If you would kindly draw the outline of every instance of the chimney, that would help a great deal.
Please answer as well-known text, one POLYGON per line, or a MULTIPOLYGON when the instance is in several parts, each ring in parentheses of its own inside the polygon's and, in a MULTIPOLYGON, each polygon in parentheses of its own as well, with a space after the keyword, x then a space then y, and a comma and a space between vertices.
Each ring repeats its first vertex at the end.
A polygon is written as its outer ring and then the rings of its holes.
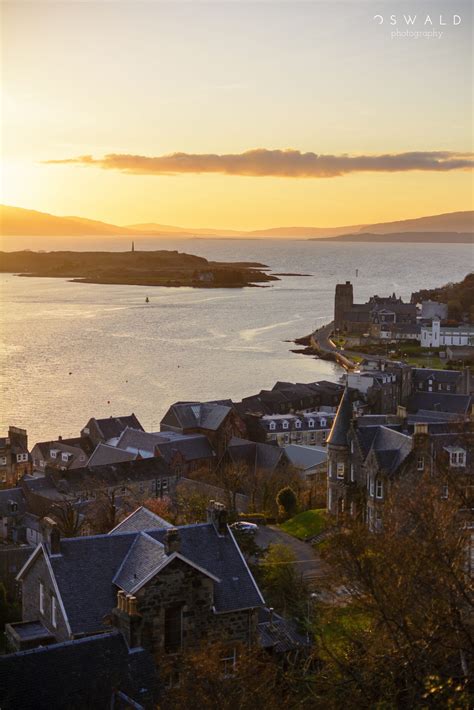
POLYGON ((117 627, 124 637, 129 649, 137 648, 141 646, 141 627, 142 617, 138 611, 137 598, 130 594, 126 594, 123 590, 119 590, 117 594, 117 605, 113 612, 113 624, 117 627))
POLYGON ((43 538, 49 546, 50 555, 57 555, 61 554, 61 535, 56 521, 46 516, 41 522, 43 538))
POLYGON ((180 543, 181 545, 179 530, 176 528, 169 528, 166 530, 164 542, 165 554, 169 556, 174 553, 180 551, 180 543))
POLYGON ((428 435, 428 424, 426 423, 415 423, 414 431, 414 435, 428 435))
POLYGON ((407 411, 405 406, 399 405, 397 407, 397 417, 401 418, 402 419, 406 419, 407 415, 407 411))
POLYGON ((213 500, 210 500, 207 512, 207 522, 213 524, 218 535, 222 536, 227 534, 227 510, 223 504, 213 500))

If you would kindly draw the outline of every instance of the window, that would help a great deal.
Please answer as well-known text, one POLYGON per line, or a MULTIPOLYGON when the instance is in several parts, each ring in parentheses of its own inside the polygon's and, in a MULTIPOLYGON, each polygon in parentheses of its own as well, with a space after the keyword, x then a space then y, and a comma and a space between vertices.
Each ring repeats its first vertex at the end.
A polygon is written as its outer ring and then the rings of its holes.
POLYGON ((269 427, 271 431, 274 431, 276 428, 276 423, 273 421, 271 421, 269 427))
POLYGON ((297 420, 295 424, 295 427, 298 429, 300 429, 302 425, 301 421, 299 420, 297 420))
POLYGON ((68 462, 69 456, 69 454, 67 453, 62 453, 61 457, 63 462, 68 462))
POLYGON ((176 605, 165 609, 165 650, 168 652, 176 652, 180 650, 182 646, 182 605, 176 605))
POLYGON ((39 586, 39 607, 40 613, 44 614, 44 586, 40 581, 39 586))
POLYGON ((287 420, 284 420, 282 424, 283 428, 284 430, 285 428, 285 430, 289 428, 289 424, 287 420))
POLYGON ((0 465, 6 465, 7 461, 7 457, 6 456, 2 456, 1 458, 0 456, 0 465))
POLYGON ((442 491, 441 496, 443 499, 447 499, 449 495, 449 488, 447 483, 444 483, 442 486, 442 491))
POLYGON ((342 479, 344 478, 345 470, 345 464, 340 462, 338 462, 337 465, 337 477, 338 479, 342 479))
POLYGON ((236 663, 236 648, 234 647, 227 652, 227 655, 220 659, 223 675, 224 677, 228 677, 232 676, 235 671, 236 663))
POLYGON ((57 455, 57 451, 55 450, 50 450, 50 456, 52 459, 56 459, 57 455))
POLYGON ((28 459, 28 454, 26 454, 20 453, 22 454, 17 454, 16 458, 17 462, 21 462, 29 460, 28 459))
POLYGON ((423 456, 419 456, 417 459, 417 470, 419 471, 423 471, 425 466, 424 458, 423 456))
POLYGON ((325 441, 327 437, 327 433, 328 432, 324 431, 322 433, 322 441, 325 441))
POLYGON ((379 500, 380 499, 383 497, 383 484, 382 480, 378 479, 376 481, 376 496, 379 500))
POLYGON ((320 425, 321 427, 325 427, 327 423, 327 420, 325 418, 321 418, 320 421, 320 425))
POLYGON ((450 467, 465 467, 466 463, 466 452, 462 449, 458 449, 450 451, 450 467))
POLYGON ((354 466, 351 462, 350 473, 350 478, 353 483, 355 480, 355 475, 354 466))
POLYGON ((308 424, 310 428, 314 428, 314 419, 309 419, 308 424))
POLYGON ((370 496, 373 497, 374 495, 374 478, 372 477, 371 476, 369 480, 370 484, 370 496))
POLYGON ((57 628, 57 605, 56 598, 52 595, 51 602, 51 618, 52 624, 54 628, 57 628))
POLYGON ((331 477, 332 475, 333 470, 332 461, 329 461, 328 464, 328 476, 331 477))
POLYGON ((163 479, 162 482, 162 489, 164 490, 168 488, 168 479, 163 479))
POLYGON ((350 447, 351 453, 354 453, 354 441, 352 438, 351 441, 350 447))
POLYGON ((284 437, 284 441, 285 443, 289 443, 290 442, 290 438, 289 434, 285 434, 284 437))

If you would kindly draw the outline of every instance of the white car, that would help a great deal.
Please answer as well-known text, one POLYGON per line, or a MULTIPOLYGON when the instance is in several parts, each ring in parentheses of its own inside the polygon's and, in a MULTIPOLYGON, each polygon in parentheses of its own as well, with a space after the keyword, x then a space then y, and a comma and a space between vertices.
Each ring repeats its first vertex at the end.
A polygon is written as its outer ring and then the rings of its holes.
POLYGON ((237 521, 230 526, 233 531, 242 532, 254 534, 258 531, 258 526, 255 524, 250 522, 244 521, 237 521))

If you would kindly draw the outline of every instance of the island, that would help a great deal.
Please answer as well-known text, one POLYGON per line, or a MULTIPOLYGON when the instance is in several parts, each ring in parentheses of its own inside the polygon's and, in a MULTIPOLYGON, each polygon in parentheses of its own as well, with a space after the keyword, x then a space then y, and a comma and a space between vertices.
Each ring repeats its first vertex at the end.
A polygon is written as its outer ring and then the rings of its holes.
POLYGON ((263 264, 250 262, 240 262, 230 263, 209 261, 202 257, 170 250, 150 251, 135 251, 132 244, 132 250, 125 252, 75 252, 71 251, 37 252, 28 250, 16 252, 0 252, 0 272, 11 273, 27 277, 49 277, 66 278, 72 281, 84 283, 175 287, 218 288, 241 288, 247 286, 255 286, 280 279, 264 271, 269 268, 263 264))

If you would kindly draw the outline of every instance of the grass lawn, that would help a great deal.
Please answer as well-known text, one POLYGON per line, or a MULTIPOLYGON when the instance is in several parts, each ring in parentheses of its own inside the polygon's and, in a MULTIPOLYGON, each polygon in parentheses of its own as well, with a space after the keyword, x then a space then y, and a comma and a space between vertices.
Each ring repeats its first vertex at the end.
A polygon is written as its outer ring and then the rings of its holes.
POLYGON ((319 534, 327 525, 327 517, 325 509, 314 509, 305 511, 296 515, 292 518, 288 520, 280 526, 285 532, 299 539, 305 539, 311 536, 319 534))

